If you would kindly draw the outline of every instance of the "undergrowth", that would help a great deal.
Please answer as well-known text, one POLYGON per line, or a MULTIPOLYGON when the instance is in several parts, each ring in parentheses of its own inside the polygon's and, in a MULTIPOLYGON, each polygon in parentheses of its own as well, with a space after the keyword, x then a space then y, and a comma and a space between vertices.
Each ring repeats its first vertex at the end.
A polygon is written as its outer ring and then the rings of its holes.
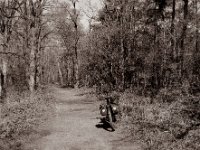
POLYGON ((0 132, 0 149, 5 150, 17 149, 21 149, 23 142, 26 142, 26 138, 30 135, 36 131, 39 126, 40 125, 46 121, 53 112, 53 99, 51 95, 49 93, 51 92, 46 89, 44 90, 38 91, 31 95, 27 92, 23 92, 19 93, 19 92, 10 91, 6 100, 8 102, 2 106, 1 111, 0 132))
POLYGON ((126 92, 121 97, 120 101, 122 109, 122 121, 126 131, 133 140, 141 143, 141 144, 145 150, 200 150, 200 109, 200 97, 188 95, 184 95, 178 90, 169 91, 161 90, 159 94, 154 99, 142 97, 135 94, 126 92))

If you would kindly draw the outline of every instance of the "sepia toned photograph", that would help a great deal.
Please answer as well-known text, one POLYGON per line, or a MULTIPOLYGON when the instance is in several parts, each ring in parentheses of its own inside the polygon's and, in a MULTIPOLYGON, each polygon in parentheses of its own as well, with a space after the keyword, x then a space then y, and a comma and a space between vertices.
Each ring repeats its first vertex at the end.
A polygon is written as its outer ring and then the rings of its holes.
POLYGON ((200 0, 0 0, 0 150, 200 150, 200 0))

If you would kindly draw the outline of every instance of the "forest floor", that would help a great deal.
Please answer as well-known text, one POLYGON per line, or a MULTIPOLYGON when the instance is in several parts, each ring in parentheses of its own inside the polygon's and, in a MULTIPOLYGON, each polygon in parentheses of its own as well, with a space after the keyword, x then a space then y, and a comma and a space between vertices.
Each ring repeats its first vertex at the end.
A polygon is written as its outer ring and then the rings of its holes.
POLYGON ((141 148, 137 145, 129 141, 125 140, 122 129, 120 127, 114 132, 110 132, 104 129, 103 126, 98 125, 100 120, 95 118, 99 116, 99 106, 100 102, 99 102, 92 96, 87 94, 82 90, 78 91, 74 89, 64 89, 54 87, 52 91, 55 98, 56 111, 54 116, 41 128, 41 132, 44 132, 41 137, 36 140, 27 143, 26 150, 33 150, 140 150, 141 148))

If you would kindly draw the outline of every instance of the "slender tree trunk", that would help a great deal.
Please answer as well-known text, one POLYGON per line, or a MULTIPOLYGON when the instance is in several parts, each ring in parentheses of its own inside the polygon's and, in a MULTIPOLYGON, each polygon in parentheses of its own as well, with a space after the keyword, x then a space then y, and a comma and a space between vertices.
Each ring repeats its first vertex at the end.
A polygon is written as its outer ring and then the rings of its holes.
POLYGON ((157 62, 156 61, 158 57, 156 57, 158 47, 157 46, 157 42, 158 38, 157 34, 158 34, 157 28, 157 24, 155 21, 154 26, 154 42, 153 40, 154 44, 153 51, 153 56, 152 71, 153 79, 152 83, 153 83, 152 87, 155 88, 159 87, 158 86, 158 85, 157 70, 156 68, 157 64, 157 62))
POLYGON ((183 26, 181 37, 180 50, 180 78, 184 77, 183 76, 184 62, 185 45, 185 41, 187 28, 188 20, 188 0, 183 0, 184 2, 184 9, 183 7, 184 11, 183 9, 184 13, 184 17, 183 26))
MULTIPOLYGON (((78 48, 77 47, 78 41, 76 41, 75 48, 75 54, 74 63, 74 67, 75 81, 75 88, 78 88, 79 84, 79 69, 78 56, 78 48)), ((76 34, 77 39, 78 38, 77 35, 78 37, 77 33, 76 34)), ((76 29, 76 33, 77 31, 78 33, 77 29, 76 29)))
MULTIPOLYGON (((3 81, 2 84, 3 82, 2 87, 2 98, 4 99, 6 97, 7 93, 7 77, 8 63, 8 59, 6 54, 4 54, 3 56, 2 54, 1 63, 2 63, 1 68, 2 78, 4 79, 2 79, 3 81)), ((10 39, 11 31, 8 30, 8 27, 5 27, 5 30, 3 36, 3 52, 6 52, 4 53, 8 52, 10 44, 10 39)), ((6 24, 7 26, 9 25, 7 24, 6 24)))
POLYGON ((75 55, 74 62, 74 66, 75 82, 75 88, 78 88, 79 84, 79 69, 78 54, 78 45, 79 39, 78 35, 79 37, 78 32, 78 16, 76 6, 76 1, 72 1, 74 10, 73 13, 73 20, 72 20, 74 24, 75 34, 75 38, 74 51, 75 55))
POLYGON ((36 80, 35 88, 37 89, 40 85, 41 81, 40 83, 41 77, 40 78, 41 74, 41 64, 39 63, 41 63, 40 59, 41 55, 41 46, 42 44, 40 36, 41 32, 41 28, 38 33, 37 41, 36 44, 37 42, 36 47, 37 45, 36 50, 37 50, 36 53, 35 62, 36 60, 35 74, 36 74, 35 77, 36 77, 35 82, 36 80))
POLYGON ((75 59, 75 80, 76 84, 75 82, 75 88, 78 88, 79 84, 79 66, 78 61, 79 60, 75 59))
POLYGON ((193 60, 194 58, 193 67, 193 73, 194 75, 198 75, 200 76, 199 64, 200 58, 199 60, 200 56, 200 53, 199 48, 200 50, 199 37, 199 23, 198 8, 198 4, 199 6, 198 0, 195 0, 194 8, 195 8, 196 17, 195 20, 196 18, 195 22, 196 26, 195 24, 196 28, 195 43, 195 50, 193 52, 193 60))
POLYGON ((120 27, 121 27, 120 31, 121 29, 120 34, 120 42, 121 56, 121 67, 120 65, 121 69, 121 85, 120 90, 124 90, 125 86, 125 56, 124 41, 123 34, 124 30, 122 29, 124 29, 123 25, 124 27, 123 20, 123 8, 121 8, 120 17, 121 17, 120 20, 120 27))
MULTIPOLYGON (((28 0, 30 1, 25 2, 24 7, 26 16, 31 20, 31 22, 27 22, 26 27, 26 35, 27 37, 25 45, 28 51, 29 47, 30 48, 29 65, 29 89, 31 93, 31 94, 35 91, 36 79, 36 65, 37 67, 36 60, 37 44, 36 37, 37 39, 36 35, 37 31, 36 26, 36 20, 32 10, 34 10, 34 5, 32 0, 28 0), (30 47, 28 45, 28 41, 30 38, 30 47), (30 13, 29 11, 30 8, 30 13)), ((27 21, 29 20, 24 20, 27 21)))
POLYGON ((0 97, 1 103, 3 103, 4 93, 3 91, 4 87, 4 79, 2 71, 2 66, 0 66, 0 97))
POLYGON ((64 82, 67 86, 68 80, 68 58, 63 62, 64 64, 65 71, 64 78, 64 82))
POLYGON ((78 88, 79 84, 79 69, 78 54, 78 43, 79 39, 78 34, 78 27, 79 26, 75 25, 75 33, 76 31, 75 35, 76 33, 75 46, 74 48, 75 52, 74 67, 74 72, 75 70, 74 74, 75 72, 75 88, 78 88))
POLYGON ((196 53, 199 53, 199 47, 200 49, 199 45, 200 47, 199 42, 199 20, 200 18, 198 16, 198 4, 199 6, 198 0, 195 0, 195 5, 196 9, 195 7, 196 11, 195 9, 196 13, 196 17, 197 15, 196 20, 196 38, 195 49, 196 53))
POLYGON ((67 78, 67 84, 70 85, 71 84, 72 76, 72 71, 70 61, 70 59, 68 59, 67 64, 67 73, 68 71, 67 78))
POLYGON ((32 39, 31 37, 30 57, 29 75, 29 89, 32 94, 36 89, 37 85, 36 87, 37 81, 36 83, 37 75, 37 58, 38 44, 38 40, 36 36, 37 30, 37 28, 35 27, 31 29, 30 29, 32 33, 31 32, 32 39))
POLYGON ((72 70, 71 83, 72 85, 76 85, 74 84, 75 82, 74 83, 75 79, 74 81, 75 78, 75 64, 74 57, 72 57, 72 67, 71 72, 72 70))
POLYGON ((61 86, 63 86, 64 85, 63 76, 60 63, 59 58, 57 61, 58 69, 59 77, 61 86))
POLYGON ((174 60, 175 59, 177 55, 176 54, 176 47, 175 49, 176 45, 175 40, 176 42, 175 37, 176 39, 175 34, 175 22, 174 24, 176 13, 176 0, 173 0, 172 10, 172 14, 171 27, 171 56, 174 60))
MULTIPOLYGON (((2 79, 1 84, 1 97, 3 101, 4 104, 6 102, 4 101, 7 94, 7 76, 8 64, 7 55, 5 54, 6 55, 2 55, 1 62, 1 81, 2 79)), ((8 39, 7 41, 6 39, 7 43, 6 41, 3 47, 3 51, 6 52, 7 52, 9 43, 8 39)), ((7 40, 7 37, 6 38, 7 40)))
POLYGON ((35 43, 33 39, 32 43, 34 44, 31 45, 30 60, 29 76, 29 89, 32 94, 35 90, 36 80, 36 70, 35 72, 36 68, 36 48, 34 43, 35 43))
POLYGON ((125 86, 124 88, 125 84, 125 60, 124 56, 125 58, 124 54, 125 50, 124 49, 123 38, 121 37, 120 41, 121 55, 121 88, 120 86, 121 90, 124 90, 125 86))

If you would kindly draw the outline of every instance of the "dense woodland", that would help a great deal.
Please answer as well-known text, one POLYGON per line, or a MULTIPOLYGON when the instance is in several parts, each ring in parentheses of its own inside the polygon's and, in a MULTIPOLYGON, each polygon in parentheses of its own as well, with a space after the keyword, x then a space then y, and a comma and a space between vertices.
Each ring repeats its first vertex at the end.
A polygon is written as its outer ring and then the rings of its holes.
MULTIPOLYGON (((71 0, 65 2, 50 0, 0 0, 0 7, 0 93, 2 106, 8 103, 8 96, 13 92, 18 92, 22 93, 26 91, 33 93, 45 86, 51 84, 58 84, 63 87, 81 88, 82 87, 95 88, 97 94, 117 92, 123 95, 128 92, 130 94, 139 97, 137 104, 141 104, 136 108, 131 104, 133 111, 140 108, 145 102, 145 109, 154 106, 156 110, 163 108, 165 111, 170 106, 175 106, 178 115, 177 120, 168 119, 167 126, 163 126, 162 120, 157 124, 151 125, 155 128, 159 127, 168 130, 177 128, 180 134, 174 135, 175 139, 183 139, 188 135, 190 131, 198 128, 200 121, 200 113, 198 109, 200 105, 198 95, 200 91, 200 2, 196 0, 104 0, 102 9, 98 11, 98 14, 86 14, 89 18, 90 25, 88 30, 86 31, 81 23, 82 12, 77 6, 79 0, 71 0), (176 121, 182 118, 180 122, 176 121), (145 101, 147 97, 149 100, 145 101)), ((162 149, 163 147, 154 147, 158 139, 152 140, 149 135, 150 141, 146 139, 148 149, 162 149)), ((177 149, 187 149, 183 145, 177 149)), ((122 98, 121 103, 128 101, 122 98)), ((126 108, 124 114, 129 115, 126 108)), ((176 112, 170 110, 173 116, 176 112)), ((139 120, 148 121, 140 118, 139 120)))
POLYGON ((36 90, 40 85, 58 82, 60 84, 64 86, 70 85, 75 87, 86 86, 94 86, 101 87, 106 84, 110 91, 114 90, 139 89, 143 92, 150 90, 155 95, 161 88, 182 87, 187 84, 190 92, 198 91, 199 75, 199 4, 197 0, 191 1, 176 0, 172 1, 157 0, 153 1, 105 1, 105 6, 99 11, 98 16, 91 16, 90 21, 90 29, 86 32, 80 22, 81 14, 77 6, 78 1, 69 1, 69 3, 49 1, 9 1, 1 1, 1 96, 5 97, 8 86, 23 87, 32 91, 36 90))
MULTIPOLYGON (((96 78, 90 82, 98 84, 102 82, 111 84, 111 88, 124 90, 128 88, 141 89, 141 93, 150 89, 154 96, 160 89, 176 87, 182 88, 185 84, 193 86, 190 92, 195 92, 193 88, 198 89, 199 67, 199 7, 198 1, 173 1, 158 0, 154 1, 108 1, 105 6, 100 12, 98 20, 102 23, 97 26, 93 27, 89 35, 90 40, 88 45, 90 49, 89 51, 92 60, 89 61, 89 69, 92 74, 90 75, 96 78), (93 75, 95 71, 95 77, 93 75)), ((90 76, 89 79, 93 79, 90 76)))

